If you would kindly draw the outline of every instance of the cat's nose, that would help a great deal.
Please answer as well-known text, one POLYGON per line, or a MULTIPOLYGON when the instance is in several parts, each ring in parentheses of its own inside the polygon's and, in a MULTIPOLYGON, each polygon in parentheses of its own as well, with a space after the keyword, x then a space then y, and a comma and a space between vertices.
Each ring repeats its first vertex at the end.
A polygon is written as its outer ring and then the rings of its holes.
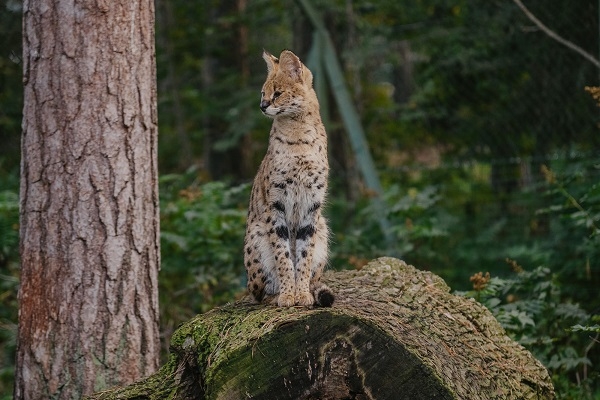
POLYGON ((270 103, 268 100, 262 100, 260 103, 260 108, 264 113, 268 107, 269 107, 270 103))

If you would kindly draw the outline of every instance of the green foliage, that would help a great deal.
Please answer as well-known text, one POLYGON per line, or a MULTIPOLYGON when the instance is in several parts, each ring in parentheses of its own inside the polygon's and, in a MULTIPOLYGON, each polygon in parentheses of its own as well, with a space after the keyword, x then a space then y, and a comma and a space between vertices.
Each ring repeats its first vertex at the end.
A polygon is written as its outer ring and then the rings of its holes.
POLYGON ((492 278, 483 290, 467 293, 487 305, 510 335, 532 351, 534 355, 544 363, 551 373, 560 398, 577 399, 596 399, 600 390, 600 352, 597 345, 600 334, 598 310, 600 303, 597 293, 600 269, 600 248, 599 244, 600 199, 597 179, 599 166, 593 162, 573 162, 561 169, 565 172, 558 175, 546 167, 541 168, 546 178, 545 206, 535 211, 532 221, 543 221, 547 227, 541 237, 538 233, 532 242, 534 246, 523 251, 520 255, 525 257, 529 253, 542 253, 543 265, 527 272, 515 262, 510 261, 514 274, 508 278, 492 278))
POLYGON ((564 168, 564 172, 557 174, 548 168, 544 168, 545 175, 548 187, 546 194, 550 206, 539 209, 537 214, 542 217, 549 218, 553 234, 547 243, 548 249, 556 249, 547 264, 551 269, 560 275, 561 281, 569 282, 569 286, 565 289, 570 297, 578 301, 586 304, 589 309, 598 309, 600 305, 600 299, 597 295, 597 289, 600 285, 600 184, 598 184, 598 175, 600 175, 600 164, 592 163, 572 163, 564 168))
MULTIPOLYGON (((592 326, 583 326, 578 324, 573 326, 569 329, 573 332, 591 332, 600 333, 600 325, 596 324, 592 326)), ((597 319, 598 315, 591 318, 593 319, 597 319)))
POLYGON ((163 325, 172 326, 181 323, 197 313, 201 313, 217 305, 230 301, 245 288, 245 272, 242 260, 242 253, 247 205, 249 194, 249 185, 229 186, 221 182, 215 182, 200 184, 195 180, 194 174, 162 176, 160 181, 161 195, 161 250, 162 256, 160 278, 161 321, 163 325))
POLYGON ((16 347, 17 317, 17 291, 19 279, 19 242, 18 231, 19 209, 18 196, 14 190, 0 190, 0 301, 2 305, 0 309, 0 399, 11 398, 13 382, 14 362, 14 354, 16 347))
MULTIPOLYGON (((331 30, 386 190, 384 197, 395 245, 387 247, 377 224, 378 211, 369 202, 369 193, 349 199, 338 188, 356 185, 349 160, 341 160, 345 145, 338 140, 331 141, 332 189, 326 213, 333 229, 331 266, 344 269, 380 255, 398 255, 414 265, 437 272, 453 287, 464 290, 473 271, 491 271, 494 276, 482 295, 510 333, 540 354, 562 378, 554 379, 561 398, 589 398, 590 390, 573 384, 587 367, 589 383, 598 377, 598 345, 585 354, 585 345, 597 332, 598 320, 582 318, 600 309, 600 234, 600 210, 598 110, 581 88, 597 80, 597 69, 534 28, 510 0, 424 0, 410 3, 386 0, 336 0, 316 3, 331 30), (506 256, 528 266, 544 266, 520 273, 508 272, 503 261, 506 256), (422 150, 438 150, 441 160, 414 163, 422 150), (548 168, 545 182, 540 181, 539 166, 546 162, 548 168), (564 332, 562 318, 573 326, 564 332)), ((159 147, 160 172, 183 171, 194 163, 213 173, 216 163, 240 165, 244 168, 222 172, 238 182, 248 180, 255 170, 227 152, 238 149, 256 166, 264 153, 270 122, 257 111, 258 94, 266 72, 260 51, 291 48, 304 58, 310 46, 311 29, 292 0, 238 2, 159 0, 156 5, 159 147)), ((219 182, 199 184, 194 173, 161 177, 162 268, 160 282, 162 332, 166 338, 173 326, 197 313, 233 298, 243 286, 244 275, 241 252, 249 185, 231 186, 219 182)), ((0 272, 0 392, 10 391, 18 277, 18 154, 22 109, 21 2, 8 0, 0 8, 0 272)), ((555 31, 594 54, 596 50, 598 2, 584 1, 577 7, 560 0, 530 0, 526 5, 555 31)), ((330 134, 340 126, 332 109, 330 134)))
MULTIPOLYGON (((232 160, 227 151, 239 151, 245 137, 258 138, 266 144, 269 122, 258 110, 260 88, 266 76, 266 70, 261 55, 263 48, 276 52, 285 48, 291 48, 290 14, 285 12, 286 2, 261 0, 246 2, 228 2, 210 1, 192 2, 184 0, 162 0, 157 2, 157 73, 159 84, 158 98, 159 126, 159 154, 162 172, 183 171, 202 156, 206 170, 220 176, 226 175, 232 171, 220 171, 232 160)), ((243 175, 245 171, 237 171, 235 178, 249 178, 243 175)))
POLYGON ((19 149, 23 103, 21 40, 22 6, 21 1, 9 0, 0 4, 0 144, 0 181, 2 177, 2 170, 12 171, 18 169, 19 159, 19 149))
MULTIPOLYGON (((331 214, 335 232, 344 232, 334 238, 334 266, 339 267, 345 263, 344 255, 360 254, 366 258, 389 254, 398 255, 407 261, 422 268, 431 269, 442 276, 453 287, 462 287, 474 269, 484 267, 492 270, 506 257, 525 256, 522 249, 529 244, 522 227, 528 212, 533 213, 536 207, 531 203, 528 209, 521 209, 516 213, 505 212, 496 201, 494 192, 489 183, 490 165, 479 163, 461 167, 430 170, 384 175, 386 181, 388 176, 401 183, 388 184, 384 194, 387 215, 395 242, 392 248, 386 247, 376 224, 377 213, 373 205, 359 203, 350 218, 343 218, 341 227, 336 217, 340 206, 336 200, 332 200, 331 214)), ((538 249, 529 253, 527 259, 531 258, 538 262, 546 259, 538 249)))
MULTIPOLYGON (((450 144, 456 153, 479 158, 522 156, 544 156, 554 148, 564 146, 568 143, 577 143, 590 151, 599 140, 594 123, 594 105, 581 89, 589 82, 596 82, 597 71, 591 63, 575 62, 576 56, 568 49, 540 33, 535 34, 519 28, 530 23, 512 2, 494 1, 458 1, 451 5, 444 1, 429 1, 429 6, 434 9, 440 21, 425 34, 412 41, 415 48, 425 56, 426 62, 417 65, 417 89, 411 100, 404 108, 401 118, 419 126, 425 126, 436 142, 450 144)), ((551 27, 582 46, 586 46, 585 34, 596 22, 597 12, 585 16, 559 2, 533 2, 526 3, 542 21, 552 21, 551 27), (579 22, 576 26, 567 21, 577 18, 579 22)), ((598 5, 589 3, 589 11, 598 5)), ((587 48, 594 54, 597 49, 587 48)))
POLYGON ((349 216, 340 215, 341 199, 331 199, 330 214, 333 228, 332 263, 337 269, 353 264, 359 267, 365 259, 387 254, 398 254, 408 262, 421 268, 427 268, 441 275, 452 288, 464 289, 470 275, 481 270, 492 272, 493 277, 481 291, 470 293, 489 307, 510 335, 527 347, 551 370, 560 399, 591 399, 600 394, 600 356, 597 327, 600 299, 597 294, 600 286, 600 247, 598 229, 600 218, 600 202, 598 185, 599 167, 594 160, 573 160, 563 165, 559 158, 552 167, 561 175, 544 168, 546 180, 513 192, 500 201, 490 182, 491 167, 483 163, 470 164, 463 167, 410 172, 393 176, 401 184, 388 184, 384 197, 396 242, 393 248, 386 248, 376 223, 377 211, 367 203, 359 203, 349 216), (506 269, 504 260, 508 257, 527 265, 542 265, 528 272, 513 264, 513 273, 506 269))
POLYGON ((600 384, 600 370, 597 355, 593 361, 592 347, 597 343, 599 335, 592 337, 585 332, 598 332, 598 326, 580 325, 590 323, 593 319, 584 309, 564 297, 558 277, 545 267, 537 267, 530 271, 525 270, 514 261, 507 260, 514 272, 509 279, 494 278, 473 277, 471 281, 480 281, 477 289, 462 294, 476 299, 488 307, 510 336, 529 349, 548 369, 552 377, 560 398, 585 399, 592 399, 600 384))

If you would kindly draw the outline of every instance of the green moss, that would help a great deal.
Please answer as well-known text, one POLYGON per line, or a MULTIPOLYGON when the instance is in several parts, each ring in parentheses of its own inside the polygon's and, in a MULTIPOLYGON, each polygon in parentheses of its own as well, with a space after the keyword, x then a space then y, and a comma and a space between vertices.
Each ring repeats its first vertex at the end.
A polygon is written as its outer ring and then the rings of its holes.
POLYGON ((83 399, 94 400, 133 399, 140 400, 161 400, 176 399, 177 389, 175 378, 174 360, 171 360, 161 368, 158 372, 143 380, 122 388, 113 388, 107 391, 97 393, 89 397, 83 399))
POLYGON ((311 312, 302 308, 279 308, 260 305, 245 304, 242 308, 238 305, 229 304, 196 317, 180 327, 171 339, 171 351, 178 356, 179 363, 189 355, 194 357, 198 375, 197 379, 202 388, 210 386, 215 372, 213 366, 218 365, 229 358, 231 353, 240 348, 244 348, 276 327, 279 321, 290 321, 304 312, 311 312))
MULTIPOLYGON (((215 360, 206 376, 206 386, 211 389, 205 394, 207 399, 240 398, 249 394, 255 399, 270 399, 279 394, 290 394, 310 393, 313 398, 322 398, 333 387, 342 392, 392 394, 401 380, 405 389, 429 398, 449 399, 454 398, 442 385, 439 379, 431 379, 429 387, 423 388, 421 382, 422 376, 427 373, 418 359, 401 345, 389 341, 389 337, 372 324, 330 309, 297 311, 292 317, 286 312, 285 324, 281 319, 277 329, 261 329, 262 334, 231 351, 231 346, 225 344, 222 353, 227 355, 215 360), (394 380, 387 374, 374 374, 373 370, 384 371, 393 371, 394 380), (331 378, 345 376, 343 383, 331 378)), ((273 312, 265 312, 264 316, 273 316, 273 312)))

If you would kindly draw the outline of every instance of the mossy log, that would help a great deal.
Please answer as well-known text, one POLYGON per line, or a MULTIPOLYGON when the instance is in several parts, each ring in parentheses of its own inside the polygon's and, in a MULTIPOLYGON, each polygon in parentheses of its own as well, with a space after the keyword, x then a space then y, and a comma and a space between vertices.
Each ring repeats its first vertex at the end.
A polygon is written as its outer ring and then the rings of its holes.
POLYGON ((172 337, 170 360, 158 373, 137 384, 92 395, 92 399, 424 399, 554 399, 554 390, 546 369, 524 348, 510 339, 489 311, 477 302, 450 294, 448 287, 439 276, 416 269, 394 258, 379 258, 360 270, 327 273, 324 279, 337 295, 333 308, 282 308, 252 304, 242 301, 224 306, 198 316, 181 326, 172 337))

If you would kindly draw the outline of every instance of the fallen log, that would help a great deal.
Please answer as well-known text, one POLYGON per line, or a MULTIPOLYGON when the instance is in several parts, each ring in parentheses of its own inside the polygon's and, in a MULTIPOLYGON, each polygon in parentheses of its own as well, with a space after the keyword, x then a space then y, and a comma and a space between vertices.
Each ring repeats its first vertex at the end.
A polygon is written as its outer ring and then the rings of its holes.
POLYGON ((554 399, 554 390, 546 369, 524 348, 510 339, 488 310, 473 300, 452 295, 443 280, 430 272, 420 271, 394 258, 378 258, 359 271, 328 272, 324 279, 337 296, 333 308, 282 308, 251 304, 245 301, 229 304, 198 316, 181 326, 172 337, 170 360, 158 373, 133 385, 95 394, 90 399, 409 399, 554 399))

